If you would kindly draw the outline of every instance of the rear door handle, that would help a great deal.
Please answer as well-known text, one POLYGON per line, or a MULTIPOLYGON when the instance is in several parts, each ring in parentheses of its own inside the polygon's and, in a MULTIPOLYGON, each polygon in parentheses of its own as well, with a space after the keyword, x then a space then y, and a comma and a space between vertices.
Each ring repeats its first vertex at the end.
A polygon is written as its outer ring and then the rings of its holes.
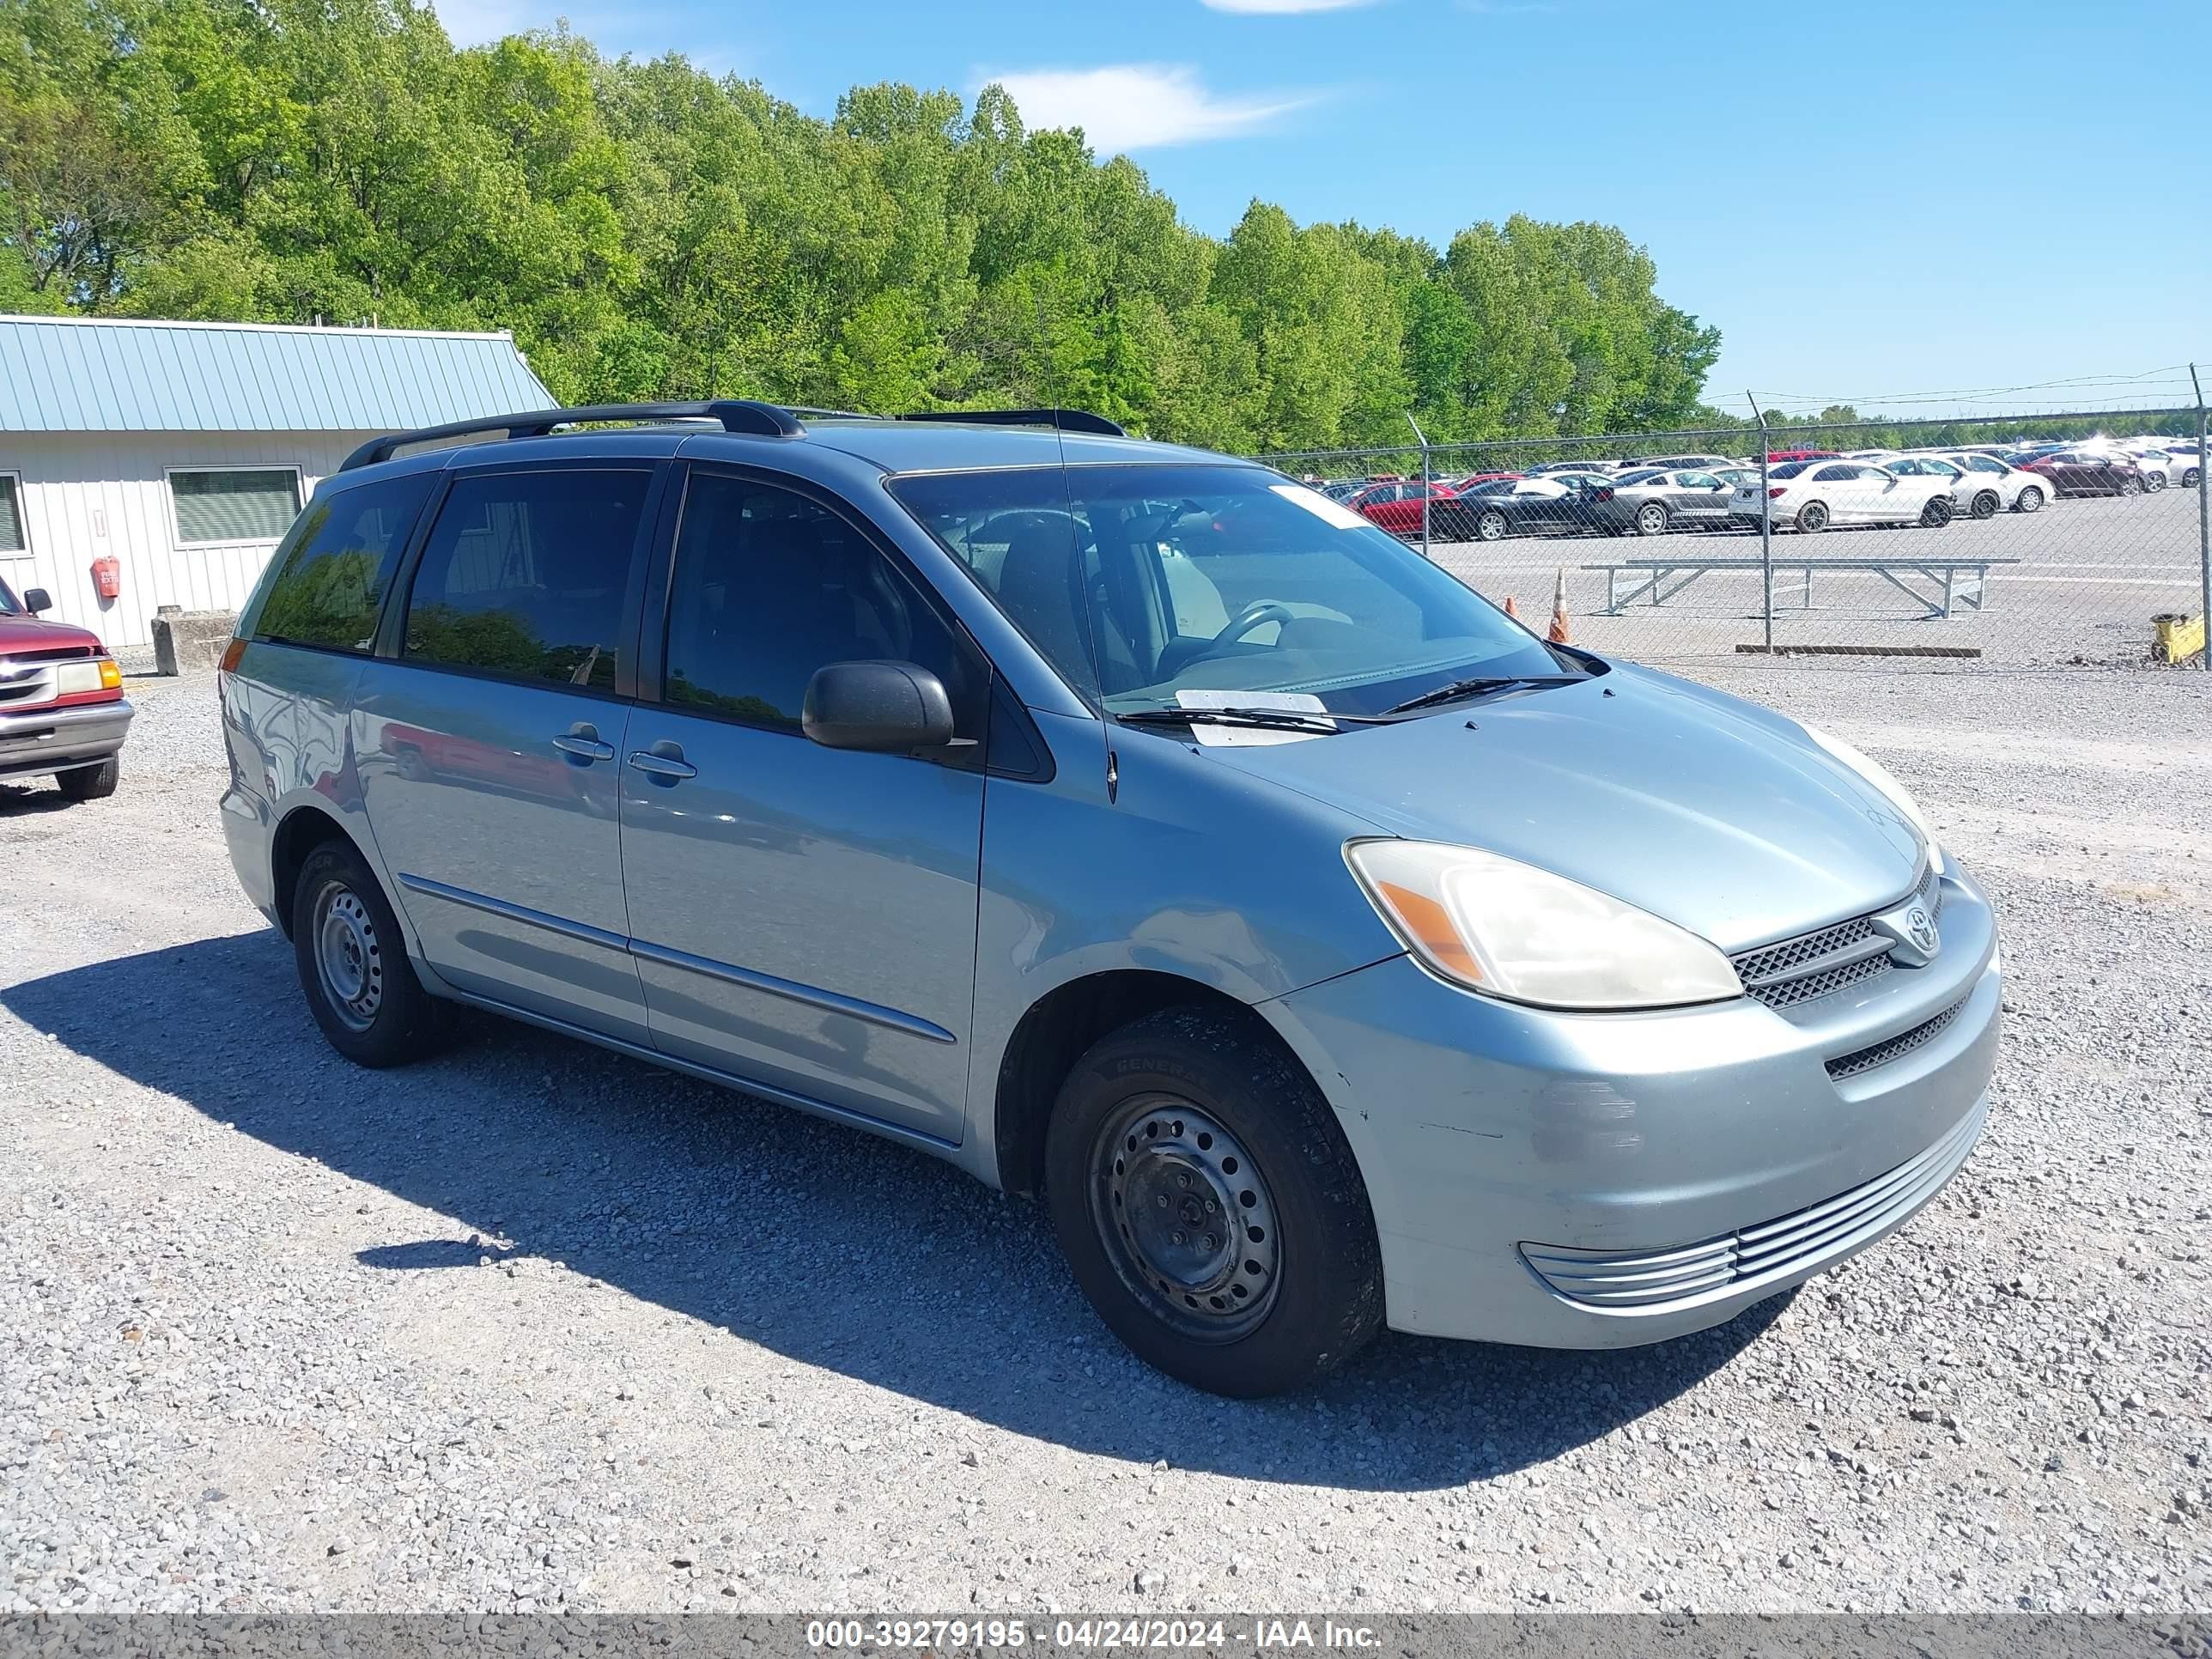
POLYGON ((696 776, 696 769, 684 759, 680 744, 672 740, 662 740, 646 750, 630 751, 627 763, 665 786, 696 776))
POLYGON ((595 726, 588 723, 578 723, 568 731, 550 739, 554 747, 572 757, 586 761, 611 759, 616 752, 614 746, 599 739, 595 726))

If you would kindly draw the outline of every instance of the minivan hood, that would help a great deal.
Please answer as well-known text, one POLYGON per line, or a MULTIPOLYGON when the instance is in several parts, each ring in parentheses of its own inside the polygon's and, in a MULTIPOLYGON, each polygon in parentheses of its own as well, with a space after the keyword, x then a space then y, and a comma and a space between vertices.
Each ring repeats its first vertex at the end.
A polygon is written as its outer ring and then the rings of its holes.
POLYGON ((86 629, 65 623, 47 622, 27 614, 0 615, 0 656, 33 651, 43 651, 87 647, 96 653, 101 648, 98 637, 86 629))
POLYGON ((1395 836, 1474 846, 1540 866, 1643 908, 1732 952, 1879 908, 1899 900, 1913 884, 1923 857, 1918 834, 1879 792, 1806 738, 1794 723, 1747 702, 1650 671, 1620 666, 1579 684, 1449 707, 1423 718, 1291 744, 1206 748, 1206 755, 1334 806, 1395 836))

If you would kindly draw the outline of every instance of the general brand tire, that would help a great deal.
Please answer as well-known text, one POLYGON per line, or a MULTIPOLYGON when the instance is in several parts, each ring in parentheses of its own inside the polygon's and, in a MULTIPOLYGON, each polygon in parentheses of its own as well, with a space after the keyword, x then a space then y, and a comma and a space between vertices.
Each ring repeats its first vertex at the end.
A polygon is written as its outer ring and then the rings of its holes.
POLYGON ((1255 1017, 1184 1006, 1162 1011, 1108 1035, 1080 1058, 1060 1089, 1047 1135, 1046 1188, 1058 1237, 1080 1287, 1106 1324, 1146 1363, 1196 1388, 1231 1397, 1260 1397, 1306 1386, 1361 1349, 1381 1328, 1384 1297, 1378 1242, 1363 1179, 1328 1103, 1255 1017))
POLYGON ((1973 496, 1970 509, 1972 517, 1978 520, 1987 520, 1994 518, 2000 509, 2001 502, 1996 492, 1985 490, 1978 493, 1973 496))
POLYGON ((1665 507, 1656 502, 1648 503, 1638 508, 1634 522, 1637 533, 1645 537, 1662 535, 1669 526, 1669 515, 1665 507))
POLYGON ((56 781, 64 795, 70 800, 80 802, 107 798, 115 793, 119 781, 119 757, 112 756, 95 765, 72 769, 56 775, 56 781))
POLYGON ((398 921, 377 881, 350 844, 326 841, 305 860, 291 897, 292 931, 298 974, 311 1011, 326 1038, 340 1054, 364 1066, 386 1068, 425 1057, 440 1047, 448 1024, 438 1003, 424 990, 409 963, 398 921))
POLYGON ((1929 499, 1917 521, 1923 527, 1939 528, 1948 526, 1955 517, 1955 509, 1948 496, 1940 495, 1929 499))
POLYGON ((1475 532, 1478 538, 1486 542, 1495 542, 1505 538, 1510 527, 1506 515, 1499 509, 1491 508, 1481 513, 1475 521, 1475 532))
POLYGON ((1828 510, 1823 502, 1808 502, 1798 509, 1794 520, 1796 528, 1802 533, 1816 533, 1826 529, 1830 521, 1828 510))
POLYGON ((2024 487, 2015 499, 2014 510, 2023 514, 2032 514, 2040 510, 2045 501, 2045 492, 2038 486, 2024 487))

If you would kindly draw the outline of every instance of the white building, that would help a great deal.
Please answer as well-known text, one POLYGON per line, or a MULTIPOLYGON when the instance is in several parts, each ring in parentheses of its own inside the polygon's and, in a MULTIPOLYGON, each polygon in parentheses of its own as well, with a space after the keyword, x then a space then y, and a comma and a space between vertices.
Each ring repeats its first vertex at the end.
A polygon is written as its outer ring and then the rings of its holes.
POLYGON ((237 610, 309 491, 359 444, 380 433, 553 405, 508 335, 0 315, 0 578, 17 592, 44 586, 55 599, 54 617, 94 629, 110 647, 148 645, 156 609, 237 610), (116 560, 117 596, 101 598, 94 565, 116 560))

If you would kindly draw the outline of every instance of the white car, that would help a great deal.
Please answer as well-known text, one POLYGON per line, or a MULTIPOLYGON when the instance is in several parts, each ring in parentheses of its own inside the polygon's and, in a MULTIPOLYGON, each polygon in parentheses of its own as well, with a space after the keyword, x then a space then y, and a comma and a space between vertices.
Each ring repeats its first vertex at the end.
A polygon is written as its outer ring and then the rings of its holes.
POLYGON ((2136 465, 2143 478, 2146 491, 2154 492, 2169 486, 2195 487, 2201 465, 2195 446, 2168 439, 2130 441, 2123 451, 2136 465))
POLYGON ((1955 509, 1978 519, 1990 519, 2001 509, 2027 514, 2040 510, 2051 498, 2049 482, 1992 456, 1975 452, 1920 452, 1888 465, 1895 471, 1905 459, 1917 460, 1954 474, 1952 497, 1955 509))
POLYGON ((1783 463, 1770 469, 1765 501, 1755 482, 1739 488, 1731 499, 1729 514, 1735 520, 1756 525, 1764 514, 1774 526, 1815 533, 1833 526, 1917 525, 1941 528, 1954 517, 1950 480, 1944 477, 1899 476, 1879 465, 1839 459, 1783 463))

